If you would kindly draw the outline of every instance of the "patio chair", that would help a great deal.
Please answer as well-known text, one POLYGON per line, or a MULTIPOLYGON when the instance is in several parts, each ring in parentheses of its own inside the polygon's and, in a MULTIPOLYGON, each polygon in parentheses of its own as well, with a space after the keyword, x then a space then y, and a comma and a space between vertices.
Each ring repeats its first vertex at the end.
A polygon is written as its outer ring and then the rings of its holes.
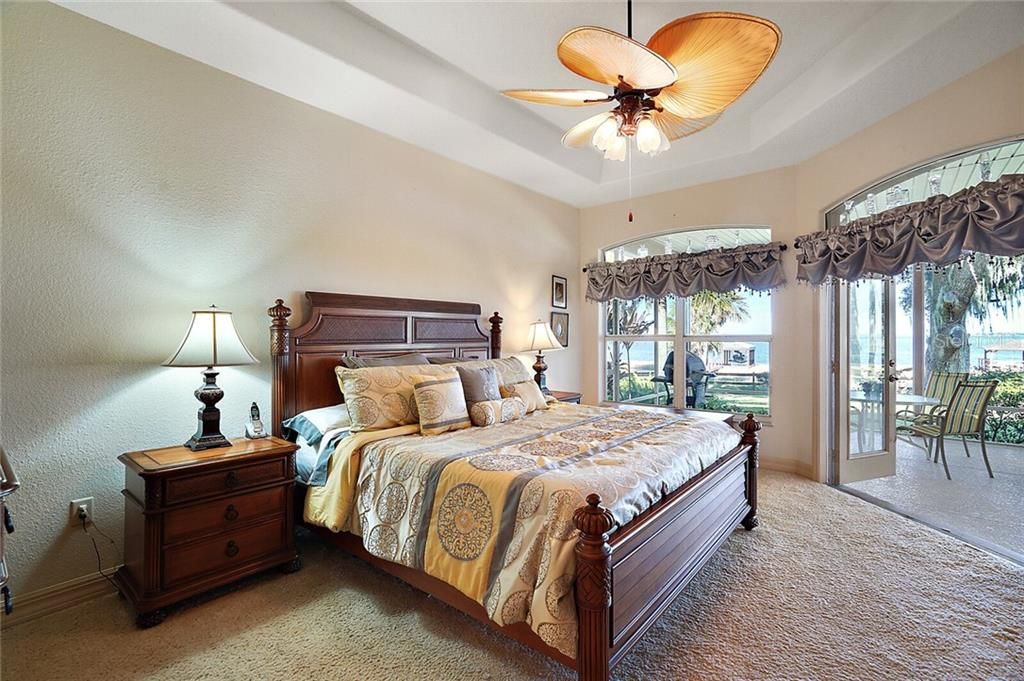
MULTIPOLYGON (((708 384, 711 378, 716 377, 715 373, 707 371, 704 362, 694 353, 686 351, 687 372, 688 376, 686 383, 687 394, 686 399, 686 408, 702 408, 705 402, 708 384)), ((671 389, 674 379, 674 351, 670 351, 663 366, 663 375, 652 379, 655 384, 664 384, 666 388, 666 404, 671 405, 672 401, 671 389)))
MULTIPOLYGON (((912 408, 907 408, 897 411, 895 416, 897 432, 909 433, 911 424, 917 423, 929 423, 928 415, 949 406, 952 396, 959 384, 969 380, 969 372, 931 372, 925 390, 925 396, 936 399, 940 402, 923 412, 912 408)), ((930 447, 924 448, 929 459, 932 458, 933 453, 930 447)), ((907 441, 911 444, 917 444, 907 441)))
POLYGON ((945 437, 950 436, 960 436, 967 452, 966 436, 977 436, 980 442, 984 461, 989 477, 994 478, 988 458, 984 430, 988 403, 999 382, 993 381, 963 381, 957 385, 947 407, 934 408, 913 423, 908 427, 911 433, 926 438, 929 451, 933 451, 933 445, 937 444, 934 461, 941 457, 947 479, 951 479, 945 452, 945 437))

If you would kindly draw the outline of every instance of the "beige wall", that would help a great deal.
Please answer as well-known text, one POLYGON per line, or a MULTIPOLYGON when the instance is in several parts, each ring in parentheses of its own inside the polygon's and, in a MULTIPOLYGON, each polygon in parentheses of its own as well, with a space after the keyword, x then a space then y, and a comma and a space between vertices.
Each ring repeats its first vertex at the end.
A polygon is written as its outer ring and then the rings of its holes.
MULTIPOLYGON (((635 223, 626 222, 626 207, 621 202, 582 210, 580 241, 580 263, 592 262, 601 247, 651 233, 713 224, 767 224, 773 228, 773 238, 792 242, 793 237, 820 229, 823 211, 862 187, 895 172, 958 149, 1024 133, 1024 49, 1018 49, 796 166, 644 197, 633 201, 635 223)), ((825 453, 818 424, 824 413, 823 366, 822 325, 818 322, 822 299, 809 288, 792 283, 773 295, 772 424, 763 431, 763 457, 767 466, 823 477, 825 453)), ((598 395, 598 306, 586 304, 581 309, 582 372, 584 393, 591 399, 598 395)), ((795 282, 796 259, 791 248, 785 255, 786 275, 795 282)))
MULTIPOLYGON (((303 290, 318 290, 480 302, 486 314, 499 309, 505 318, 505 348, 522 348, 528 323, 550 313, 550 276, 572 276, 578 265, 578 210, 286 98, 51 5, 6 2, 3 7, 3 180, 2 438, 25 484, 11 503, 20 527, 8 545, 16 592, 21 594, 94 571, 90 540, 67 524, 69 499, 94 495, 97 524, 120 543, 123 470, 115 457, 125 450, 183 442, 195 428, 197 371, 158 366, 180 341, 192 308, 215 303, 234 312, 239 332, 263 363, 222 372, 224 432, 238 437, 251 400, 269 406, 267 307, 279 296, 299 308, 303 290)), ((571 388, 579 384, 579 356, 576 345, 549 358, 551 386, 571 388)), ((120 562, 120 549, 101 543, 106 567, 120 562)), ((578 290, 570 289, 572 322, 578 320, 578 290)))

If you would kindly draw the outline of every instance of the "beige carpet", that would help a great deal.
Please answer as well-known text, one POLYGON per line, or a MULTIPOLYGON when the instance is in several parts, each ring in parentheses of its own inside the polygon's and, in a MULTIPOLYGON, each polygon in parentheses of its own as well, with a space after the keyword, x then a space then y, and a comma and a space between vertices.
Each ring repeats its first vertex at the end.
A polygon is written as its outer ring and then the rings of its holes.
MULTIPOLYGON (((1024 570, 838 491, 792 476, 764 474, 761 527, 753 533, 738 531, 613 675, 619 679, 1024 679, 1024 570)), ((135 630, 128 607, 114 595, 3 633, 3 679, 346 679, 400 681, 408 679, 571 679, 572 674, 404 585, 312 540, 304 542, 305 570, 291 576, 273 575, 252 580, 239 590, 171 615, 158 629, 135 630)))

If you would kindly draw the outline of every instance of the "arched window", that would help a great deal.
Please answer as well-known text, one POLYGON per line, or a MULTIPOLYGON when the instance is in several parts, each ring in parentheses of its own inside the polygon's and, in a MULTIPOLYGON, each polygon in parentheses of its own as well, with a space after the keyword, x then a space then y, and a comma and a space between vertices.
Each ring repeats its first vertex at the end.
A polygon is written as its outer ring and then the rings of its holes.
POLYGON ((961 190, 984 181, 996 180, 1004 175, 1024 172, 1024 139, 1016 139, 943 157, 901 172, 856 193, 826 212, 825 219, 826 228, 837 226, 902 205, 923 200, 939 194, 952 195, 961 190))
MULTIPOLYGON (((732 292, 726 293, 705 292, 682 300, 671 296, 660 300, 614 300, 602 305, 603 387, 605 401, 663 405, 721 411, 769 413, 771 334, 771 298, 766 294, 732 292)), ((647 236, 603 249, 601 259, 618 262, 633 258, 672 253, 692 253, 771 241, 771 228, 763 226, 729 225, 686 229, 647 236)))

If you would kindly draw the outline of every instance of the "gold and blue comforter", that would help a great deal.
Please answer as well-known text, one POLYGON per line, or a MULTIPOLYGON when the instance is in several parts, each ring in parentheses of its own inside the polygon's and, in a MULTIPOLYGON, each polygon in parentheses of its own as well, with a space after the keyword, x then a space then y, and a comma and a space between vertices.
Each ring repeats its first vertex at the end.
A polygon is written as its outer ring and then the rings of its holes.
POLYGON ((305 511, 306 521, 361 536, 365 548, 373 555, 423 571, 451 585, 483 605, 494 622, 504 625, 525 621, 549 645, 575 658, 577 625, 573 595, 575 528, 571 517, 589 493, 597 492, 620 525, 628 522, 738 445, 739 433, 723 422, 652 410, 618 409, 557 403, 515 422, 422 437, 416 425, 355 434, 340 442, 333 455, 327 485, 309 489, 305 511))

